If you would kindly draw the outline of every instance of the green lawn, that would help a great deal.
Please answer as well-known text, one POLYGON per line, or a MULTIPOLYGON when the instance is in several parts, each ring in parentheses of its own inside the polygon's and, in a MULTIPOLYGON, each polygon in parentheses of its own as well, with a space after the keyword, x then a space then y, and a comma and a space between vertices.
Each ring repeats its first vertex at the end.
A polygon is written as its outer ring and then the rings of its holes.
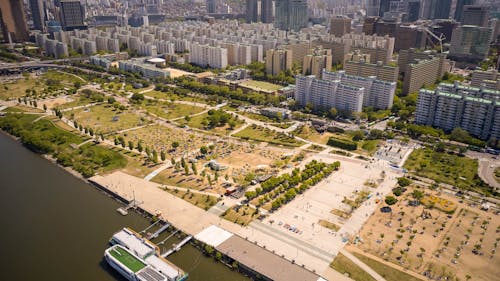
POLYGON ((197 193, 190 192, 177 190, 175 189, 169 189, 166 191, 194 205, 205 210, 207 210, 214 205, 220 200, 219 198, 215 196, 211 196, 197 193))
POLYGON ((461 157, 457 155, 441 152, 437 152, 429 148, 422 148, 413 151, 405 163, 404 167, 415 174, 432 179, 438 182, 445 183, 456 186, 463 189, 472 190, 484 193, 491 193, 491 187, 487 186, 478 176, 478 164, 477 160, 466 157, 461 157))
POLYGON ((107 104, 101 104, 103 105, 98 105, 88 108, 82 108, 66 112, 64 112, 64 116, 71 118, 72 114, 74 114, 73 119, 85 127, 93 128, 95 132, 108 133, 143 125, 147 124, 150 122, 141 119, 141 117, 129 111, 121 111, 107 104))
POLYGON ((409 281, 421 281, 421 280, 395 268, 385 265, 377 261, 358 253, 353 253, 357 258, 370 267, 376 272, 386 279, 388 281, 402 281, 400 280, 409 281))
POLYGON ((276 91, 284 87, 279 85, 263 81, 250 80, 250 81, 243 82, 239 85, 246 87, 252 87, 258 89, 262 89, 268 91, 276 91))
MULTIPOLYGON (((196 116, 191 117, 189 121, 187 121, 183 119, 176 121, 183 125, 186 125, 190 127, 208 131, 213 133, 226 135, 230 133, 232 130, 229 125, 219 126, 209 128, 204 125, 203 124, 204 120, 208 118, 208 113, 204 113, 196 116)), ((240 119, 231 118, 236 121, 236 124, 233 130, 238 128, 242 126, 244 123, 244 121, 240 119)))
POLYGON ((303 143, 297 140, 282 133, 278 133, 269 129, 257 126, 254 129, 254 126, 250 126, 234 135, 235 137, 239 137, 245 139, 271 143, 273 144, 289 146, 296 147, 303 145, 303 143))
POLYGON ((124 249, 120 247, 114 247, 110 252, 111 255, 125 266, 135 273, 142 269, 147 265, 141 261, 124 249))
POLYGON ((38 92, 43 88, 43 84, 40 80, 29 78, 22 78, 14 82, 8 83, 4 83, 0 88, 0 99, 4 100, 15 99, 26 95, 26 89, 34 89, 38 92))
POLYGON ((82 95, 74 95, 70 97, 74 100, 60 105, 55 106, 59 109, 65 109, 81 106, 89 104, 94 103, 96 102, 82 95))
POLYGON ((166 102, 161 102, 149 100, 146 100, 140 107, 155 115, 165 119, 173 119, 186 116, 191 115, 201 112, 206 109, 196 106, 176 103, 166 102))
POLYGON ((257 213, 255 209, 250 207, 244 206, 239 207, 238 211, 234 210, 234 206, 225 211, 221 216, 223 218, 227 220, 235 223, 244 226, 248 225, 253 219, 253 217, 258 214, 257 213))
POLYGON ((64 166, 71 167, 86 177, 90 177, 97 172, 106 172, 126 166, 127 160, 119 153, 109 149, 104 146, 89 143, 80 147, 75 147, 76 144, 82 143, 85 139, 75 134, 62 129, 54 125, 51 120, 41 119, 35 123, 31 122, 39 116, 33 115, 27 115, 13 114, 0 119, 0 127, 10 133, 19 137, 24 145, 34 151, 44 154, 49 154, 56 158, 58 163, 64 166))
POLYGON ((356 281, 373 281, 377 280, 370 275, 342 254, 340 252, 329 266, 343 274, 349 274, 349 278, 350 278, 356 281))

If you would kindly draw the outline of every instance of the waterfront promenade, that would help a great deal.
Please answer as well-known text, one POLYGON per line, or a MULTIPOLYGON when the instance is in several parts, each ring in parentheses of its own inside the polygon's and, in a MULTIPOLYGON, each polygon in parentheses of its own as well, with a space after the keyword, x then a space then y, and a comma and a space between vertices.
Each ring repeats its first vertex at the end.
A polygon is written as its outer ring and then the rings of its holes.
MULTIPOLYGON (((103 176, 99 175, 90 178, 90 180, 108 191, 130 202, 134 199, 138 202, 143 202, 138 206, 149 213, 154 214, 160 211, 163 218, 173 224, 175 227, 188 234, 195 235, 212 225, 215 225, 225 230, 238 235, 243 241, 247 241, 241 234, 247 233, 244 228, 221 218, 212 213, 203 210, 159 188, 158 184, 117 171, 111 174, 103 176)), ((272 276, 274 280, 285 280, 280 278, 282 276, 276 276, 276 272, 289 272, 292 274, 287 274, 286 280, 297 281, 311 281, 324 280, 318 275, 286 259, 272 253, 249 239, 249 243, 231 243, 232 250, 237 251, 240 247, 241 252, 247 252, 246 260, 253 261, 251 268, 260 273, 267 276, 272 276), (267 264, 272 259, 273 267, 267 264), (271 259, 262 259, 263 256, 271 259), (248 251, 250 247, 252 251, 248 251), (303 278, 307 275, 307 279, 303 278)), ((343 278, 343 275, 333 272, 333 274, 341 280, 351 280, 348 278, 343 278)), ((287 248, 287 244, 276 243, 287 248)), ((275 238, 267 237, 267 239, 275 240, 275 238)))

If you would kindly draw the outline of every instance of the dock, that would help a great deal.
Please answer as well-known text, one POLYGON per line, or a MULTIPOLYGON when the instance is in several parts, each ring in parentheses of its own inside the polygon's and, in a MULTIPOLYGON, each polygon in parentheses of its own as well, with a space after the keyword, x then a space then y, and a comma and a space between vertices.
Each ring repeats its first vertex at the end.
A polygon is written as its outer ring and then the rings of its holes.
POLYGON ((170 225, 171 224, 167 223, 165 224, 159 229, 148 237, 148 239, 153 239, 158 237, 161 233, 167 229, 170 225))
POLYGON ((181 242, 176 245, 171 249, 165 253, 160 256, 164 258, 171 254, 180 250, 182 246, 189 242, 193 237, 192 235, 188 235, 188 236, 181 241, 181 242))
POLYGON ((143 203, 144 202, 139 202, 134 199, 132 200, 131 200, 129 204, 125 207, 121 207, 117 209, 117 212, 124 216, 128 215, 128 210, 130 209, 134 209, 139 205, 143 203))

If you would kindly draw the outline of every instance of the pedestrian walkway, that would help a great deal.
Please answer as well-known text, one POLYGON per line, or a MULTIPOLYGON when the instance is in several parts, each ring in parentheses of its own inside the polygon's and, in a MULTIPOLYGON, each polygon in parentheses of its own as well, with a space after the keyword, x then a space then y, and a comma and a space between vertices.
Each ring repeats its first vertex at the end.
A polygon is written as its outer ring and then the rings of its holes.
POLYGON ((341 253, 350 260, 362 269, 369 274, 375 279, 378 281, 385 281, 385 279, 371 268, 353 255, 349 252, 344 249, 341 249, 340 252, 341 253))

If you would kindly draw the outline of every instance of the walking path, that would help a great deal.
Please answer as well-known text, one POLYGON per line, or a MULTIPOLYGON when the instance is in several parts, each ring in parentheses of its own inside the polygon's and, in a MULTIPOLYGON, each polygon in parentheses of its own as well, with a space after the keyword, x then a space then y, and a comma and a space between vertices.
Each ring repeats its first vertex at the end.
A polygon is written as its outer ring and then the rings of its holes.
POLYGON ((344 249, 341 249, 340 252, 341 253, 350 260, 366 272, 374 278, 375 280, 380 281, 386 281, 385 279, 371 268, 356 257, 349 252, 344 249))

